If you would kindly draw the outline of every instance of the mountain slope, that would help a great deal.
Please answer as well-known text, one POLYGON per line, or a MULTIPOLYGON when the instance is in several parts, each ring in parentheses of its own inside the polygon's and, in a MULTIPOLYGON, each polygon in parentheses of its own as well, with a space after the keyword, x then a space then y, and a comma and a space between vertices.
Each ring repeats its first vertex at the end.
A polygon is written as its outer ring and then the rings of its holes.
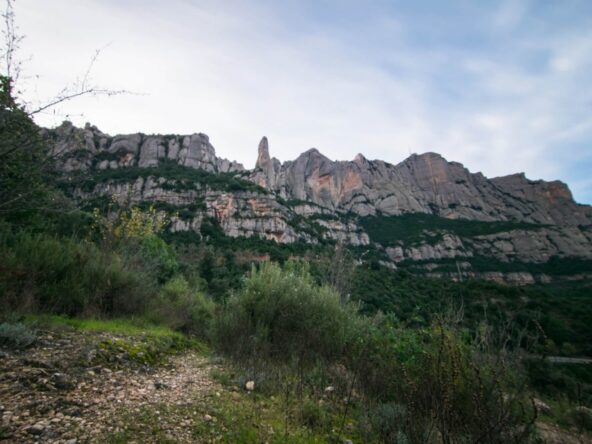
POLYGON ((479 173, 471 173, 459 163, 449 162, 436 153, 413 155, 396 165, 377 160, 370 161, 360 154, 352 161, 332 161, 315 149, 307 150, 295 160, 282 163, 270 157, 268 139, 261 139, 255 170, 245 170, 242 165, 218 157, 207 136, 201 133, 186 136, 137 134, 111 137, 88 124, 83 130, 66 122, 54 130, 46 130, 60 161, 64 188, 87 208, 103 204, 108 196, 122 205, 153 205, 170 215, 170 231, 194 233, 198 240, 213 223, 229 238, 254 237, 286 244, 299 243, 328 245, 336 241, 365 250, 358 252, 391 267, 413 265, 413 269, 437 275, 478 275, 486 278, 524 283, 549 280, 557 267, 541 267, 551 260, 569 260, 577 264, 562 273, 585 277, 592 271, 592 207, 575 203, 566 184, 560 182, 530 181, 522 174, 489 179, 479 173), (525 264, 539 264, 534 274, 525 264))

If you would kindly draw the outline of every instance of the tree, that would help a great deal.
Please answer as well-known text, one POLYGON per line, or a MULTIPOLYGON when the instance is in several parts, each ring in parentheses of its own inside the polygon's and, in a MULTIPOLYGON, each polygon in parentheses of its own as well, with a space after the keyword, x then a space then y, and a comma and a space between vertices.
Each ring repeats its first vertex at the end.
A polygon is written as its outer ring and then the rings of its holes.
POLYGON ((13 92, 13 83, 11 78, 0 74, 0 216, 13 215, 27 212, 34 208, 40 209, 49 205, 56 198, 54 192, 47 186, 47 182, 51 161, 46 145, 42 138, 38 128, 22 106, 18 104, 13 92))
POLYGON ((96 51, 84 75, 77 81, 61 89, 56 95, 45 102, 34 106, 25 103, 20 96, 17 86, 22 70, 22 63, 17 56, 20 45, 24 37, 19 34, 15 21, 14 0, 5 0, 5 8, 1 15, 3 26, 2 34, 3 44, 0 50, 0 217, 15 221, 29 218, 32 213, 55 211, 62 212, 68 207, 67 199, 53 186, 54 162, 63 154, 51 149, 50 144, 34 121, 34 116, 59 104, 85 95, 115 95, 127 92, 101 88, 91 83, 91 71, 101 51, 96 51))

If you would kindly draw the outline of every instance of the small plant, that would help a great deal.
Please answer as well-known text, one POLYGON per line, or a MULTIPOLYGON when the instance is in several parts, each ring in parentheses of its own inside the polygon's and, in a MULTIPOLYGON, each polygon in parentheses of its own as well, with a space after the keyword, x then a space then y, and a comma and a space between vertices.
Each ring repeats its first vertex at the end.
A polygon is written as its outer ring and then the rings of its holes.
POLYGON ((152 319, 156 322, 165 324, 174 329, 204 337, 209 329, 210 324, 214 311, 214 303, 202 292, 190 285, 183 276, 177 275, 167 282, 162 288, 160 293, 153 303, 151 314, 152 319))
POLYGON ((325 412, 318 402, 309 399, 303 402, 301 409, 301 418, 302 424, 308 427, 313 429, 321 427, 326 421, 325 412))
POLYGON ((227 371, 222 370, 214 367, 211 371, 211 377, 222 385, 228 387, 236 385, 234 381, 235 379, 234 375, 227 371))
POLYGON ((23 349, 33 344, 36 339, 36 333, 23 323, 12 323, 6 322, 0 324, 0 347, 3 347, 15 349, 23 349))

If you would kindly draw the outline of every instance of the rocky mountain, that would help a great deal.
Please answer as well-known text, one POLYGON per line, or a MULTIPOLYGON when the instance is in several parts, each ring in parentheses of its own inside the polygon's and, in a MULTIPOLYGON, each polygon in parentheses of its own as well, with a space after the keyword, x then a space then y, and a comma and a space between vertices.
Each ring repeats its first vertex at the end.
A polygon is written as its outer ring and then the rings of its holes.
POLYGON ((540 224, 568 225, 589 225, 592 221, 592 207, 576 204, 566 184, 558 181, 550 182, 528 180, 523 173, 492 179, 488 179, 480 173, 470 173, 462 164, 448 161, 436 153, 415 154, 396 166, 382 161, 369 161, 362 154, 358 154, 353 161, 332 161, 315 149, 308 150, 294 161, 281 164, 277 159, 269 157, 268 141, 264 137, 259 146, 259 153, 255 171, 251 177, 256 183, 284 197, 310 201, 334 211, 352 212, 363 216, 380 214, 387 215, 398 215, 406 213, 429 213, 448 218, 460 218, 483 221, 499 221, 516 220, 540 224))
POLYGON ((315 149, 307 150, 295 160, 282 163, 269 155, 269 141, 264 137, 259 144, 256 167, 249 171, 238 163, 219 158, 206 135, 147 135, 141 134, 110 136, 89 125, 80 129, 65 121, 59 128, 47 131, 70 194, 88 207, 106 197, 114 197, 124 205, 150 203, 170 215, 172 232, 189 232, 201 237, 204 225, 216 224, 228 237, 256 237, 284 244, 302 243, 323 245, 338 241, 352 247, 363 260, 370 257, 391 268, 408 267, 435 275, 456 277, 471 274, 492 279, 523 283, 549 280, 556 269, 562 269, 562 276, 582 277, 592 273, 592 207, 575 203, 566 183, 533 181, 520 174, 489 179, 480 173, 471 173, 460 163, 448 161, 436 153, 414 154, 396 166, 380 160, 369 160, 359 153, 353 161, 332 161, 315 149))

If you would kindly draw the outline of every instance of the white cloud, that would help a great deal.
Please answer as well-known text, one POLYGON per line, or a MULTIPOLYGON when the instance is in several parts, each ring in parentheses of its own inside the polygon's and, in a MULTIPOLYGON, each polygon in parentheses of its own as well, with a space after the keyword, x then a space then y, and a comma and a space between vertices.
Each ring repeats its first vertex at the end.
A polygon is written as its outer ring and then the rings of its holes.
MULTIPOLYGON (((553 35, 527 34, 510 38, 528 17, 528 2, 505 2, 492 16, 490 34, 504 42, 494 49, 448 45, 422 46, 413 43, 414 23, 405 22, 403 17, 376 14, 365 28, 343 29, 338 22, 322 27, 311 19, 290 23, 290 18, 279 12, 276 3, 195 1, 146 2, 119 2, 92 0, 60 0, 59 5, 41 0, 18 0, 16 16, 26 37, 24 52, 35 56, 27 71, 43 75, 34 82, 43 98, 83 72, 94 50, 110 43, 95 68, 94 77, 99 84, 114 89, 124 88, 147 94, 83 99, 64 106, 60 111, 72 114, 77 125, 88 120, 106 132, 208 133, 220 156, 238 160, 253 167, 259 137, 268 135, 272 155, 288 161, 313 145, 333 159, 352 159, 356 153, 397 163, 411 152, 438 151, 450 160, 462 161, 471 169, 492 176, 524 171, 533 178, 569 178, 568 163, 553 154, 563 142, 592 137, 589 118, 592 93, 587 76, 592 65, 592 36, 589 32, 557 29, 553 35), (547 65, 534 69, 522 62, 533 51, 549 54, 547 65), (374 44, 362 45, 367 32, 374 44), (353 48, 351 32, 359 45, 353 48)), ((44 115, 39 121, 44 124, 58 124, 61 116, 44 115)))

